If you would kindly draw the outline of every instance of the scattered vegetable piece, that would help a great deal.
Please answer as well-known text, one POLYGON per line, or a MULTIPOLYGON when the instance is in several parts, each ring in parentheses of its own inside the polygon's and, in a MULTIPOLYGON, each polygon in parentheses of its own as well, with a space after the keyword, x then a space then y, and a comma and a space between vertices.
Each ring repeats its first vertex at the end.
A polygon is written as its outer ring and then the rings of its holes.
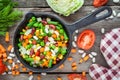
POLYGON ((72 61, 73 58, 71 56, 67 58, 68 61, 72 61))
POLYGON ((63 64, 59 66, 59 69, 63 69, 64 68, 64 64, 63 64))
POLYGON ((9 34, 10 36, 9 32, 6 32, 5 39, 6 42, 9 42, 10 41, 10 37, 9 34))
POLYGON ((60 77, 58 77, 57 80, 62 80, 62 78, 60 77))
POLYGON ((73 66, 72 69, 74 71, 78 70, 77 69, 77 66, 73 66))
POLYGON ((95 39, 95 33, 91 30, 87 30, 89 29, 85 30, 82 32, 81 33, 78 37, 77 42, 78 47, 84 49, 84 50, 88 50, 94 45, 95 39))
POLYGON ((79 63, 81 64, 83 61, 83 59, 80 59, 79 63))
POLYGON ((71 66, 73 67, 77 65, 77 63, 76 62, 72 62, 71 66))
POLYGON ((31 71, 29 71, 29 75, 32 75, 34 73, 31 71))
POLYGON ((82 59, 85 61, 87 61, 89 59, 89 55, 87 55, 82 59))
POLYGON ((104 5, 109 1, 107 0, 94 0, 93 3, 94 7, 99 7, 104 5))
POLYGON ((39 74, 37 77, 37 80, 41 80, 41 76, 39 74))
POLYGON ((4 73, 6 71, 6 67, 3 63, 1 58, 0 61, 0 74, 4 73))
POLYGON ((86 75, 85 77, 80 74, 70 74, 66 77, 68 77, 68 80, 87 80, 86 75))
POLYGON ((13 47, 12 45, 9 45, 7 49, 8 51, 9 53, 13 47))
POLYGON ((82 73, 82 76, 86 77, 84 76, 86 76, 86 72, 84 70, 82 73))
POLYGON ((71 53, 76 53, 78 51, 74 48, 72 48, 71 51, 71 53))

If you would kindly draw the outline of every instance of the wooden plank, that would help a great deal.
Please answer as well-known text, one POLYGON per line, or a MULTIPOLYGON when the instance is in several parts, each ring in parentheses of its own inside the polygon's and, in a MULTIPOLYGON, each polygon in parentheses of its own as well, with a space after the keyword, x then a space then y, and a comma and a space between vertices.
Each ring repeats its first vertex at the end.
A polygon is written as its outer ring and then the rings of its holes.
MULTIPOLYGON (((46 1, 47 0, 13 0, 16 1, 19 3, 18 7, 25 8, 30 8, 31 6, 31 8, 35 7, 33 8, 42 7, 49 7, 46 1)), ((83 0, 85 1, 84 6, 91 6, 93 2, 93 0, 83 0)), ((106 4, 109 6, 119 6, 120 4, 115 4, 111 1, 113 0, 108 0, 110 1, 106 4)))
MULTIPOLYGON (((41 79, 42 80, 57 80, 57 77, 61 77, 62 79, 63 80, 68 80, 67 75, 68 74, 58 74, 52 75, 48 74, 44 76, 39 74, 35 74, 34 73, 33 78, 32 80, 37 80, 37 76, 40 75, 41 79)), ((19 76, 5 75, 0 75, 0 79, 5 80, 22 80, 20 79, 24 80, 28 80, 29 76, 30 75, 24 74, 20 74, 19 76)), ((87 80, 92 80, 90 76, 88 74, 87 76, 87 80)))

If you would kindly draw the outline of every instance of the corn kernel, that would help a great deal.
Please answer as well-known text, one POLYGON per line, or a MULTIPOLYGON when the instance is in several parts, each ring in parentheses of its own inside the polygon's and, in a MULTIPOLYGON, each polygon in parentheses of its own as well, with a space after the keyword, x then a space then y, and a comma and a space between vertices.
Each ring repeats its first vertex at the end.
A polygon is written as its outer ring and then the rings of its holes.
POLYGON ((21 30, 24 32, 27 30, 23 29, 21 30))
POLYGON ((59 59, 63 59, 63 55, 59 54, 58 57, 59 59))

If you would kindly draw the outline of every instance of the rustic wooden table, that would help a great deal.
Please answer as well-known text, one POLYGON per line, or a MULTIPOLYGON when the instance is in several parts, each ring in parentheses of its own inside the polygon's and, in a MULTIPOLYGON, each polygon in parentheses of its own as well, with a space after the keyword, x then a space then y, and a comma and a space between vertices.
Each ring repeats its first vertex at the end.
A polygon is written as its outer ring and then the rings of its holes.
MULTIPOLYGON (((64 63, 65 67, 62 69, 56 69, 47 73, 47 75, 42 74, 38 72, 34 72, 34 79, 32 80, 37 80, 36 77, 39 73, 41 76, 41 80, 56 80, 59 75, 60 78, 61 76, 63 80, 68 80, 67 77, 68 74, 73 73, 82 73, 80 72, 85 71, 87 72, 87 76, 88 80, 92 80, 89 75, 88 71, 89 67, 92 63, 92 61, 90 58, 88 61, 81 64, 77 64, 77 68, 78 67, 76 71, 72 71, 71 67, 71 63, 75 61, 77 63, 78 63, 80 58, 81 58, 81 55, 77 53, 73 54, 72 53, 69 55, 73 57, 73 60, 71 61, 66 60, 64 63)), ((106 67, 108 67, 104 58, 100 51, 99 46, 100 48, 100 41, 103 34, 101 32, 101 28, 105 28, 105 33, 110 30, 114 28, 116 28, 120 27, 120 18, 114 17, 114 18, 106 20, 106 19, 101 21, 88 26, 83 28, 79 29, 79 33, 80 32, 85 29, 91 29, 95 32, 96 36, 96 38, 95 45, 88 51, 84 51, 87 53, 91 53, 89 52, 93 51, 97 52, 98 56, 96 58, 96 63, 102 65, 106 67)), ((47 4, 45 0, 13 0, 19 2, 19 6, 17 7, 18 9, 23 11, 24 15, 25 14, 29 12, 39 13, 40 12, 49 12, 51 14, 55 14, 47 4)), ((70 23, 72 23, 77 20, 83 17, 91 12, 96 9, 92 5, 93 0, 85 0, 85 2, 84 6, 75 13, 69 16, 70 17, 65 17, 58 15, 62 18, 67 22, 70 23)), ((0 80, 28 80, 29 75, 28 74, 29 70, 30 71, 28 68, 27 72, 22 72, 21 68, 20 70, 21 74, 18 76, 14 76, 6 74, 7 75, 0 75, 0 80)), ((4 40, 4 37, 0 37, 0 44, 3 44, 7 49, 8 44, 12 44, 13 39, 13 35, 16 28, 19 23, 18 21, 13 27, 9 29, 11 41, 10 43, 6 43, 4 40)), ((108 4, 107 5, 111 7, 115 11, 120 13, 120 4, 115 4, 111 1, 113 0, 109 0, 108 4)), ((77 34, 72 34, 75 35, 77 34)), ((15 59, 16 61, 16 58, 15 59)))

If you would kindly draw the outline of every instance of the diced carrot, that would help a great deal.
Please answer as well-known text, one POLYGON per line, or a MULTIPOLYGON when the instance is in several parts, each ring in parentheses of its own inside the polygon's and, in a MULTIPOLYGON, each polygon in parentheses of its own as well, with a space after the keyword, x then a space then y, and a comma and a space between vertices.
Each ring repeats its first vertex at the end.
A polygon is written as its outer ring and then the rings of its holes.
POLYGON ((6 49, 2 46, 4 45, 0 44, 0 51, 2 52, 6 52, 6 49))
POLYGON ((41 53, 44 52, 44 47, 40 48, 40 51, 41 53))
POLYGON ((24 34, 23 39, 27 39, 27 36, 25 35, 24 34))
POLYGON ((52 53, 49 51, 47 51, 47 55, 50 56, 52 53))
POLYGON ((37 77, 37 80, 41 80, 41 78, 39 74, 37 77))
POLYGON ((73 66, 72 69, 74 71, 78 70, 77 69, 77 66, 73 66))
POLYGON ((76 53, 78 51, 74 48, 72 48, 71 51, 71 53, 76 53))
POLYGON ((64 38, 64 36, 62 35, 60 37, 62 41, 64 38))
POLYGON ((57 37, 58 36, 54 33, 53 32, 52 36, 55 40, 57 37))
POLYGON ((5 58, 4 57, 3 62, 6 62, 7 60, 7 58, 5 58))
POLYGON ((89 55, 87 55, 82 59, 85 61, 87 61, 89 59, 89 55))
POLYGON ((62 78, 60 77, 58 77, 57 80, 62 80, 62 78))
POLYGON ((9 32, 6 32, 5 39, 6 42, 9 42, 10 40, 9 32))
POLYGON ((12 71, 12 75, 15 76, 16 72, 14 71, 12 71))
POLYGON ((72 66, 77 66, 76 62, 72 62, 71 66, 74 67, 72 66))
POLYGON ((21 73, 18 71, 16 71, 16 75, 19 75, 21 73))
POLYGON ((72 57, 68 57, 67 59, 68 61, 72 61, 73 58, 72 57))
POLYGON ((27 39, 25 39, 25 43, 28 44, 29 42, 29 40, 27 39))
POLYGON ((13 46, 11 45, 9 45, 7 49, 9 52, 10 52, 13 46))
POLYGON ((27 68, 22 68, 22 71, 25 72, 27 71, 27 68))
POLYGON ((12 64, 14 62, 12 61, 14 60, 10 59, 9 58, 8 63, 12 64))
POLYGON ((8 56, 6 55, 8 54, 4 53, 2 54, 3 58, 6 58, 8 56))
POLYGON ((65 42, 64 44, 63 42, 62 47, 66 47, 67 46, 65 42))
POLYGON ((22 44, 23 47, 26 47, 27 45, 24 41, 22 44))
POLYGON ((29 71, 29 75, 32 75, 34 73, 31 71, 29 71))
POLYGON ((64 64, 63 64, 59 66, 59 69, 63 69, 64 68, 64 64))
POLYGON ((86 76, 86 72, 84 70, 82 73, 82 76, 86 77, 84 76, 86 76))
POLYGON ((32 34, 29 34, 28 37, 28 39, 32 38, 32 34))
POLYGON ((25 67, 24 66, 21 62, 20 65, 21 67, 25 67))
POLYGON ((58 46, 62 46, 62 42, 57 42, 58 44, 58 46))
POLYGON ((19 68, 18 64, 15 64, 15 69, 19 69, 19 68))
POLYGON ((56 60, 55 61, 54 59, 53 64, 56 64, 56 60))

